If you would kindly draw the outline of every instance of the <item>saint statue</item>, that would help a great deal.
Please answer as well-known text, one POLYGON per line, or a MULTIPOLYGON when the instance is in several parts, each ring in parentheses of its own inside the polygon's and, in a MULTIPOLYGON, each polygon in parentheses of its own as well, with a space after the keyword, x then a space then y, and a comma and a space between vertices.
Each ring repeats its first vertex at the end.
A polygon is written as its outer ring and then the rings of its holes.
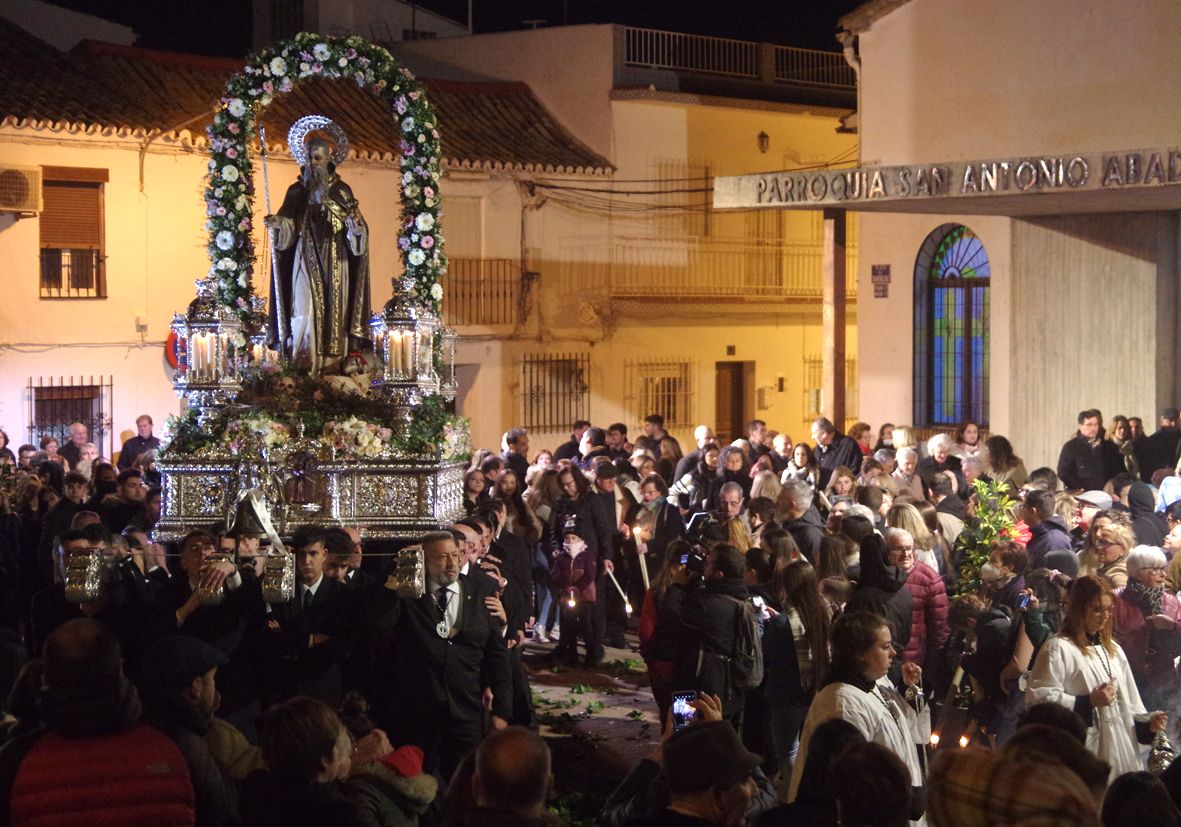
POLYGON ((344 159, 348 143, 342 128, 323 116, 310 116, 297 121, 289 133, 289 149, 301 168, 300 176, 289 188, 277 215, 266 215, 265 224, 273 234, 274 259, 268 342, 293 364, 315 373, 338 373, 344 357, 368 344, 370 311, 368 229, 350 188, 335 172, 344 159))

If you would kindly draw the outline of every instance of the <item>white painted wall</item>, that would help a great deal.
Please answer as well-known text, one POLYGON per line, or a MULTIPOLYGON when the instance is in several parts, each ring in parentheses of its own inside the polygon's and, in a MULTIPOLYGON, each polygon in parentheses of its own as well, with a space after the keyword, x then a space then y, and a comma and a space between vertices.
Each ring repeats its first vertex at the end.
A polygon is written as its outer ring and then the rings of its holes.
POLYGON ((862 163, 898 164, 1006 157, 1013 155, 1175 146, 1181 111, 1181 98, 1168 92, 1181 82, 1181 17, 1175 0, 1136 0, 1127 3, 1090 0, 912 0, 881 19, 860 35, 862 163))

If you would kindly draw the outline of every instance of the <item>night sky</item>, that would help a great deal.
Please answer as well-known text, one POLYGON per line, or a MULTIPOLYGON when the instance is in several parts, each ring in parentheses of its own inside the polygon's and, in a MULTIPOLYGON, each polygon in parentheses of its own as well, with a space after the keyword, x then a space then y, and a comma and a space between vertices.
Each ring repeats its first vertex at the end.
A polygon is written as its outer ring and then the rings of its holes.
MULTIPOLYGON (((549 25, 609 22, 697 34, 721 36, 835 51, 836 19, 862 4, 863 0, 621 0, 474 0, 475 26, 477 33, 520 29, 524 20, 544 20, 549 25)), ((241 58, 250 51, 251 0, 52 0, 57 5, 81 11, 132 27, 141 35, 137 45, 147 48, 241 58)), ((466 23, 468 0, 425 0, 417 5, 466 23)))

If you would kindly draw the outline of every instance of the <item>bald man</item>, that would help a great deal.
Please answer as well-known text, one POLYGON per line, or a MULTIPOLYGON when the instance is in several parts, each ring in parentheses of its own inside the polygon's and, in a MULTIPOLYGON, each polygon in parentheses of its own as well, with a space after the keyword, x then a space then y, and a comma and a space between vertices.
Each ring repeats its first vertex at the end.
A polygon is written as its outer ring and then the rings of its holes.
POLYGON ((485 824, 503 823, 507 827, 518 824, 517 819, 539 819, 546 815, 546 800, 553 785, 550 750, 541 736, 525 727, 511 726, 490 735, 481 743, 476 752, 476 768, 472 781, 477 807, 485 813, 478 823, 485 824))

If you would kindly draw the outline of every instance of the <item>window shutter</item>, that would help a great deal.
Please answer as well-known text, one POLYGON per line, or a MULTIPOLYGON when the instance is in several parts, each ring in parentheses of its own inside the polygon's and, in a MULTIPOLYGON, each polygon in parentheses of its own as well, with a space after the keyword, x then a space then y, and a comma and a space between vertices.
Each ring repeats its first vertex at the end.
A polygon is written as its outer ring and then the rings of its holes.
POLYGON ((102 249, 102 185, 97 183, 45 181, 43 185, 44 208, 40 216, 40 240, 42 248, 79 248, 102 249))

